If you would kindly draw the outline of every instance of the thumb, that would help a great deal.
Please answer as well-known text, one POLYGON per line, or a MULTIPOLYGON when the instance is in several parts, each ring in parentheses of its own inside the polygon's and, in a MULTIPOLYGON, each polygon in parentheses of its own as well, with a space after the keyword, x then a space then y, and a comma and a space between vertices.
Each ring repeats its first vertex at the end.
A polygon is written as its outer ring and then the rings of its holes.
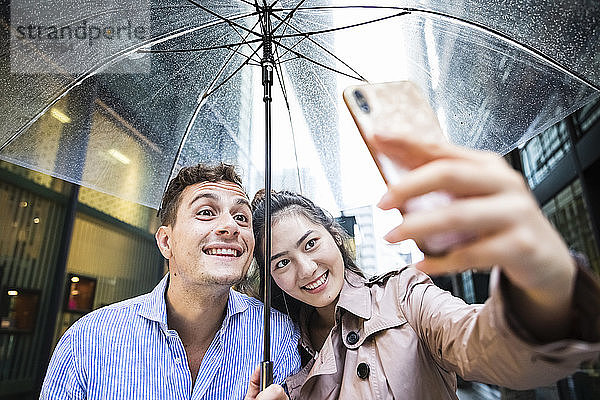
POLYGON ((252 374, 248 385, 248 389, 244 400, 253 400, 257 397, 260 392, 260 366, 257 366, 252 374))

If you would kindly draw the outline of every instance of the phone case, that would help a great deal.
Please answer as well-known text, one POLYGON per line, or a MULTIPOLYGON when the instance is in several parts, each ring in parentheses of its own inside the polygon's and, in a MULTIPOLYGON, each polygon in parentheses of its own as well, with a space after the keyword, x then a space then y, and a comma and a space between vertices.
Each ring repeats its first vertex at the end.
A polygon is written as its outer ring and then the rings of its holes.
MULTIPOLYGON (((358 128, 360 133, 384 180, 388 184, 397 184, 401 182, 401 176, 413 167, 408 161, 405 165, 400 165, 374 150, 370 143, 372 136, 375 132, 384 133, 388 135, 419 135, 420 141, 433 142, 448 141, 441 129, 435 113, 430 106, 418 86, 410 81, 395 82, 352 86, 345 89, 343 93, 344 100, 358 128)), ((473 239, 473 235, 457 232, 446 232, 433 235, 420 244, 420 248, 425 254, 437 256, 442 255, 454 246, 473 239)), ((436 191, 408 200, 405 205, 406 213, 435 209, 449 204, 452 200, 452 196, 446 192, 436 191)))

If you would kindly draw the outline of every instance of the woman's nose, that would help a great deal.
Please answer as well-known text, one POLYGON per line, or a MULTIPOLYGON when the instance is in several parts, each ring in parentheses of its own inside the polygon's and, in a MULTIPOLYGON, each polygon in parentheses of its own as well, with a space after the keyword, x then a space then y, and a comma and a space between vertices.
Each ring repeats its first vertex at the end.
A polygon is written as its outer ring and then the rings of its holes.
POLYGON ((307 257, 302 257, 299 263, 300 264, 300 268, 299 274, 300 272, 300 277, 304 279, 310 278, 314 276, 317 270, 318 266, 316 262, 311 258, 307 257))

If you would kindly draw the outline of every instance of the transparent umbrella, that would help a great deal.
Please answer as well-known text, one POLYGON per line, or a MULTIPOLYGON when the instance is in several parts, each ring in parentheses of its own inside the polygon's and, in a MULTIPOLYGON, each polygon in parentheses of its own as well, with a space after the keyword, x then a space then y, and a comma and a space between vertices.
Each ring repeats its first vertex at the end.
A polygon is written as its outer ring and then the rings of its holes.
POLYGON ((0 159, 156 208, 168 180, 181 166, 203 161, 221 161, 239 164, 250 192, 266 185, 300 191, 333 211, 368 203, 369 183, 381 181, 341 101, 341 89, 358 81, 412 80, 422 87, 450 139, 457 144, 505 153, 593 99, 600 91, 600 6, 597 2, 468 0, 449 2, 435 0, 370 2, 334 0, 239 0, 230 2, 190 0, 64 1, 14 0, 4 12, 0 60, 0 159))

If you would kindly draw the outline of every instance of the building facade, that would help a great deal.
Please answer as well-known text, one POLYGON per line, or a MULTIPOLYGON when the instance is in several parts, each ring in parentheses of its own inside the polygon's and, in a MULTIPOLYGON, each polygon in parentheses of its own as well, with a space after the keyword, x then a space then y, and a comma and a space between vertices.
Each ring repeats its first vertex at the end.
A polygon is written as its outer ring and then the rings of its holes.
POLYGON ((36 399, 51 352, 61 335, 72 323, 85 314, 101 306, 150 291, 164 274, 164 262, 154 242, 153 233, 157 226, 156 211, 152 209, 7 163, 0 161, 0 288, 0 399, 36 399))
MULTIPOLYGON (((600 208, 600 99, 597 99, 509 153, 506 158, 516 169, 522 172, 543 212, 562 236, 571 250, 585 255, 589 262, 589 266, 596 274, 600 274, 599 240, 600 208)), ((474 383, 473 390, 481 399, 518 399, 527 400, 542 399, 565 400, 583 400, 600 398, 600 363, 584 365, 574 374, 549 387, 526 391, 516 391, 474 383)), ((469 271, 456 277, 453 287, 454 291, 470 303, 483 302, 488 296, 489 275, 469 271)))

